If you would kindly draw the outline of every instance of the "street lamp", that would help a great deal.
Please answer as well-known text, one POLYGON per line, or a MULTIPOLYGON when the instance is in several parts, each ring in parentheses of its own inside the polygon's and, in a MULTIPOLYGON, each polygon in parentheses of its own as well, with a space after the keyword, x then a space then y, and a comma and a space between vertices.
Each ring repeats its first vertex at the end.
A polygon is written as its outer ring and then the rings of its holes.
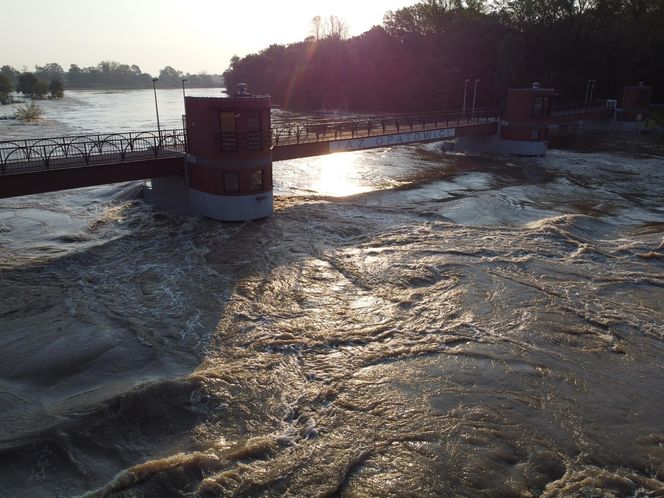
POLYGON ((585 101, 586 106, 588 104, 592 101, 592 95, 594 91, 594 87, 596 82, 596 80, 587 80, 586 92, 585 101))
POLYGON ((476 97, 477 85, 480 80, 481 79, 475 79, 474 86, 473 102, 472 106, 471 119, 474 118, 475 107, 476 103, 476 97))
POLYGON ((186 127, 186 103, 185 86, 185 82, 189 81, 188 80, 187 78, 182 78, 182 89, 184 108, 184 113, 182 116, 183 125, 183 129, 187 128, 186 127))
POLYGON ((153 85, 154 97, 155 101, 155 105, 157 121, 158 130, 159 138, 159 145, 161 146, 162 137, 161 134, 160 122, 159 115, 157 99, 156 88, 156 83, 158 80, 158 78, 154 78, 152 79, 153 85))
POLYGON ((185 92, 185 82, 189 81, 188 80, 187 78, 184 78, 180 81, 182 81, 182 87, 183 101, 186 97, 185 92))
POLYGON ((593 104, 592 103, 593 96, 596 82, 598 81, 596 80, 592 80, 589 99, 589 105, 593 104))
POLYGON ((471 80, 469 79, 465 79, 464 86, 463 108, 463 116, 464 120, 466 116, 466 103, 467 87, 471 80))

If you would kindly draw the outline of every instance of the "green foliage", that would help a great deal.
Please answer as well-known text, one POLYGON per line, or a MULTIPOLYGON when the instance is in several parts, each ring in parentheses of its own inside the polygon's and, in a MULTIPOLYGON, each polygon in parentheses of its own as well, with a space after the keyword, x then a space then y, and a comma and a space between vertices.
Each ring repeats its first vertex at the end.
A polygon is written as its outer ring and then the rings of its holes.
POLYGON ((40 120, 42 115, 42 109, 33 102, 29 104, 23 104, 16 107, 14 114, 14 118, 19 120, 24 123, 31 122, 35 122, 40 120))
POLYGON ((51 98, 56 99, 60 99, 64 97, 64 86, 62 80, 58 77, 53 77, 50 82, 49 87, 49 91, 51 98))

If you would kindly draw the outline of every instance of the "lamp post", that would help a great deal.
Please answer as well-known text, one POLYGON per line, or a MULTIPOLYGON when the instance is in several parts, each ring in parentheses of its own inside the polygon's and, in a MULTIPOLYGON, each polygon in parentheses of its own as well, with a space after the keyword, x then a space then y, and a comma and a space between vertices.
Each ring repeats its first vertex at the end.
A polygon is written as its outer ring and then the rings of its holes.
POLYGON ((464 86, 463 108, 463 116, 464 120, 466 116, 466 103, 467 87, 471 80, 469 79, 465 79, 464 86))
POLYGON ((592 100, 592 93, 594 92, 594 88, 596 81, 597 80, 587 80, 586 93, 584 104, 589 105, 592 100))
POLYGON ((161 146, 162 137, 161 132, 159 115, 157 99, 156 88, 156 83, 158 80, 158 78, 154 78, 152 79, 153 85, 154 97, 155 101, 155 105, 157 121, 159 140, 159 146, 161 146))
POLYGON ((592 81, 588 103, 590 106, 592 103, 592 102, 595 86, 597 80, 590 80, 592 81))
POLYGON ((471 119, 474 118, 475 107, 476 103, 476 97, 477 85, 480 80, 481 79, 475 79, 474 86, 473 102, 472 106, 471 119))
POLYGON ((183 128, 184 129, 186 129, 186 103, 185 86, 185 82, 189 80, 186 78, 182 78, 182 92, 183 98, 184 112, 182 116, 183 128))

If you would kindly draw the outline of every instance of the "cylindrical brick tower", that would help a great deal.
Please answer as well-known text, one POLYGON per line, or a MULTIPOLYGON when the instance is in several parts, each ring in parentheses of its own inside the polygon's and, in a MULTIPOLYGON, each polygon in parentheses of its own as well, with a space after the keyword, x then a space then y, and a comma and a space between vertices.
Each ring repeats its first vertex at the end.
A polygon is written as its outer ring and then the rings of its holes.
POLYGON ((552 109, 552 100, 555 94, 554 90, 541 88, 536 82, 531 88, 521 89, 509 89, 502 119, 499 124, 497 135, 487 136, 461 136, 456 139, 454 150, 481 153, 505 155, 540 156, 546 154, 548 131, 552 109))
POLYGON ((235 96, 229 98, 185 97, 188 150, 186 161, 186 182, 189 194, 189 211, 193 214, 226 221, 245 221, 270 216, 273 211, 272 154, 271 146, 270 96, 252 96, 241 86, 235 96))
POLYGON ((505 106, 504 118, 501 124, 499 133, 500 139, 500 153, 509 154, 529 156, 537 156, 546 154, 548 129, 552 108, 552 100, 555 94, 554 90, 541 88, 537 82, 530 89, 509 89, 505 106))

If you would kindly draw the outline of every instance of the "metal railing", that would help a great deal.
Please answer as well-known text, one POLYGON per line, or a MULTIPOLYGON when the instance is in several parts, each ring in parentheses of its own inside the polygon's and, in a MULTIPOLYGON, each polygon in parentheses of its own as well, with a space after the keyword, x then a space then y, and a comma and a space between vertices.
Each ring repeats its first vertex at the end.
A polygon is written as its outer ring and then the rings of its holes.
POLYGON ((183 129, 142 132, 87 135, 29 140, 0 141, 0 173, 5 174, 39 170, 91 165, 112 162, 120 162, 180 155, 186 152, 186 135, 183 129))
POLYGON ((220 151, 233 152, 244 150, 253 151, 268 149, 272 146, 271 140, 272 138, 271 130, 264 131, 266 132, 256 131, 241 133, 233 133, 225 132, 212 134, 212 144, 218 147, 220 151))
POLYGON ((476 109, 473 114, 469 109, 465 113, 461 110, 412 114, 360 116, 341 120, 312 119, 302 120, 297 120, 275 124, 272 129, 272 142, 275 147, 286 145, 348 139, 433 129, 473 125, 480 123, 487 123, 499 121, 500 109, 496 108, 490 108, 476 109))
POLYGON ((610 107, 606 105, 606 101, 602 100, 603 101, 594 101, 590 103, 570 103, 557 105, 552 108, 552 117, 573 115, 578 114, 585 114, 589 113, 614 111, 615 107, 610 107))

